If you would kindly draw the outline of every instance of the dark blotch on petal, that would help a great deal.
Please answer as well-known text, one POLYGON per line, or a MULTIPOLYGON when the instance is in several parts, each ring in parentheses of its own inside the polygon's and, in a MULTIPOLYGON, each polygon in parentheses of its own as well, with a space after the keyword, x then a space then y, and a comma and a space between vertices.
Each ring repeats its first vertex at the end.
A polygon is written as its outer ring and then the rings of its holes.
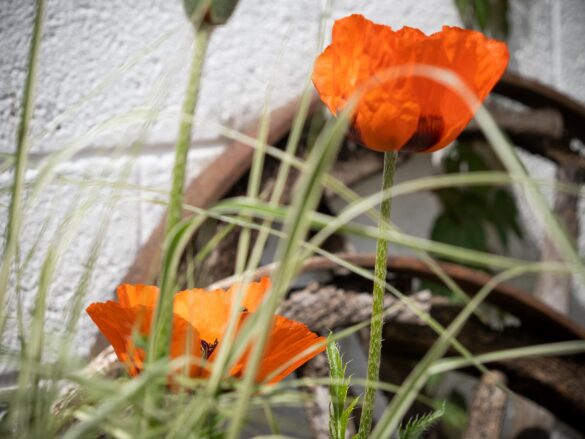
POLYGON ((402 151, 413 152, 422 152, 432 147, 438 143, 444 131, 444 122, 442 116, 432 115, 424 115, 419 117, 418 125, 416 131, 405 145, 403 146, 402 151))
POLYGON ((360 145, 365 146, 362 140, 361 139, 361 135, 359 130, 355 123, 355 119, 349 124, 348 128, 348 132, 347 134, 349 138, 357 144, 360 145))

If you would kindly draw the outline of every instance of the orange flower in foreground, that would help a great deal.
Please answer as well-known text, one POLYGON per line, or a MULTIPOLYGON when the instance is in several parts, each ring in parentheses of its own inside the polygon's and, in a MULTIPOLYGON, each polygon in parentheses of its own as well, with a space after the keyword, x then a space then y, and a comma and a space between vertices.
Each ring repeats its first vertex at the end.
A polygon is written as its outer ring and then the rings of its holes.
POLYGON ((361 15, 352 15, 334 22, 332 42, 316 60, 312 77, 315 86, 322 100, 335 116, 341 111, 351 97, 363 87, 363 94, 353 112, 352 133, 361 144, 378 151, 398 151, 432 152, 445 147, 455 139, 470 121, 476 109, 468 106, 456 91, 426 77, 414 74, 414 65, 422 65, 447 69, 457 74, 480 101, 484 100, 506 69, 509 53, 504 43, 488 38, 479 32, 444 26, 442 31, 427 36, 419 30, 407 27, 394 32, 390 27, 373 23, 361 15), (393 68, 400 68, 399 77, 384 80, 384 75, 390 76, 393 68))
MULTIPOLYGON (((221 343, 229 317, 233 297, 237 288, 236 284, 227 291, 223 290, 207 291, 200 289, 181 291, 174 296, 173 314, 174 312, 172 339, 170 350, 171 358, 189 355, 212 362, 221 343)), ((93 303, 86 310, 105 337, 110 341, 119 359, 127 368, 129 373, 134 376, 142 370, 145 353, 143 347, 135 344, 135 340, 146 340, 149 334, 151 322, 159 290, 155 286, 123 284, 117 290, 118 302, 93 303)), ((275 316, 264 354, 257 375, 257 381, 262 382, 270 376, 270 383, 276 383, 325 349, 325 338, 317 336, 302 323, 290 320, 282 316, 275 316), (312 352, 304 355, 282 370, 281 367, 308 348, 322 342, 322 345, 312 352)), ((241 322, 248 315, 257 309, 270 286, 270 279, 264 278, 259 282, 250 284, 245 292, 241 322)), ((246 368, 247 355, 245 354, 233 367, 229 375, 239 377, 246 368)), ((209 371, 199 366, 191 366, 190 377, 205 377, 209 371)))

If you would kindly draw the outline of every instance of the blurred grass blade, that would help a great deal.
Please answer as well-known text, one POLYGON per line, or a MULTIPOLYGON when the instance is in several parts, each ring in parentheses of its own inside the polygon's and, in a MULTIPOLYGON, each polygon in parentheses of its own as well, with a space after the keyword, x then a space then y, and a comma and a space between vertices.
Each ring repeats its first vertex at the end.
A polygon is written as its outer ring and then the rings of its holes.
MULTIPOLYGON (((257 368, 262 356, 275 309, 286 292, 287 288, 296 273, 293 268, 299 263, 295 260, 299 246, 309 229, 310 225, 307 217, 316 208, 322 192, 321 178, 333 163, 345 134, 349 110, 343 112, 338 119, 334 120, 324 129, 309 156, 307 170, 300 178, 298 188, 294 195, 290 214, 285 223, 284 229, 287 239, 281 242, 277 251, 276 259, 288 269, 279 271, 274 278, 271 293, 261 306, 255 332, 257 338, 244 374, 243 383, 234 415, 231 421, 227 435, 228 438, 235 439, 239 434, 247 408, 247 401, 252 393, 257 368)), ((350 110, 352 105, 347 106, 350 110)))
MULTIPOLYGON (((531 346, 516 348, 481 354, 474 357, 475 361, 482 363, 499 362, 521 358, 548 356, 577 355, 585 352, 585 341, 569 341, 565 342, 560 342, 531 346)), ((470 366, 470 361, 465 358, 448 358, 438 361, 429 368, 429 375, 439 374, 465 367, 470 366)))
POLYGON ((36 3, 34 24, 29 52, 28 68, 24 88, 22 104, 22 111, 17 133, 16 146, 15 165, 10 207, 8 213, 8 218, 5 235, 3 256, 0 271, 0 328, 4 326, 5 298, 8 288, 9 278, 13 260, 16 254, 22 220, 22 206, 23 190, 27 165, 29 141, 29 127, 34 107, 34 93, 37 69, 42 33, 44 13, 44 0, 37 0, 36 3))

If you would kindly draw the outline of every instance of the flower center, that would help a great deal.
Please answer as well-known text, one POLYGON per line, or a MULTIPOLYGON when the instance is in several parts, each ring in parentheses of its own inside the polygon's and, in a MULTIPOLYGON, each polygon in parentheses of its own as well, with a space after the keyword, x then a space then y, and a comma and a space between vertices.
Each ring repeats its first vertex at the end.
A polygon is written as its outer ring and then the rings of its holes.
POLYGON ((425 151, 439 142, 444 130, 444 122, 442 116, 432 115, 423 115, 419 117, 417 129, 402 149, 403 151, 416 152, 425 151))
POLYGON ((208 359, 211 355, 217 346, 218 345, 218 341, 217 339, 212 343, 208 343, 204 340, 200 340, 202 352, 202 355, 203 359, 208 359))

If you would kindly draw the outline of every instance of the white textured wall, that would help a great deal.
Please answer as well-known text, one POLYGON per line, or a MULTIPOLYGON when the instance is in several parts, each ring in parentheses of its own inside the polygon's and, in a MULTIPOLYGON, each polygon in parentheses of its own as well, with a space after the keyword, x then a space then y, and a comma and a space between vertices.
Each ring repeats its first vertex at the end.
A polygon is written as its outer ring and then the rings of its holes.
MULTIPOLYGON (((59 183, 48 184, 27 212, 22 237, 23 257, 30 248, 35 252, 23 276, 23 300, 26 313, 33 309, 39 268, 53 239, 71 231, 71 244, 65 248, 55 274, 48 314, 47 330, 56 333, 63 325, 63 317, 86 265, 98 226, 107 217, 110 222, 85 302, 108 298, 162 212, 132 192, 115 192, 123 197, 113 207, 105 202, 111 193, 79 185, 71 180, 126 180, 130 183, 164 190, 168 189, 173 142, 189 59, 192 31, 183 16, 180 0, 133 0, 87 1, 48 0, 39 71, 29 175, 33 178, 53 153, 62 151, 62 164, 58 167, 59 183), (90 208, 79 229, 58 224, 71 210, 72 203, 89 200, 90 208), (144 139, 139 155, 131 152, 130 144, 138 138, 144 139), (158 111, 158 118, 151 124, 145 124, 147 112, 158 111)), ((190 175, 196 175, 226 144, 205 122, 216 121, 240 129, 250 126, 260 112, 270 86, 272 107, 282 106, 298 96, 310 70, 317 48, 317 36, 322 2, 314 0, 242 0, 231 20, 212 35, 197 115, 198 127, 190 160, 190 175)), ((585 3, 580 0, 512 0, 511 68, 523 74, 540 79, 585 101, 585 25, 585 3)), ((32 0, 0 0, 0 153, 13 151, 32 22, 32 0)), ((445 24, 460 24, 452 0, 421 0, 414 2, 383 0, 367 2, 335 0, 332 20, 356 11, 396 27, 410 24, 431 33, 445 24)), ((80 352, 85 352, 94 327, 85 316, 81 321, 80 352)), ((398 223, 408 224, 412 209, 394 209, 398 223)), ((551 168, 537 160, 537 174, 551 176, 551 168)), ((432 212, 433 200, 425 200, 425 206, 432 212)), ((0 197, 4 209, 8 199, 4 192, 0 197)), ((422 224, 419 233, 425 236, 428 225, 422 224)), ((4 175, 1 184, 6 185, 11 176, 4 175)), ((414 199, 409 206, 421 206, 414 199)))

